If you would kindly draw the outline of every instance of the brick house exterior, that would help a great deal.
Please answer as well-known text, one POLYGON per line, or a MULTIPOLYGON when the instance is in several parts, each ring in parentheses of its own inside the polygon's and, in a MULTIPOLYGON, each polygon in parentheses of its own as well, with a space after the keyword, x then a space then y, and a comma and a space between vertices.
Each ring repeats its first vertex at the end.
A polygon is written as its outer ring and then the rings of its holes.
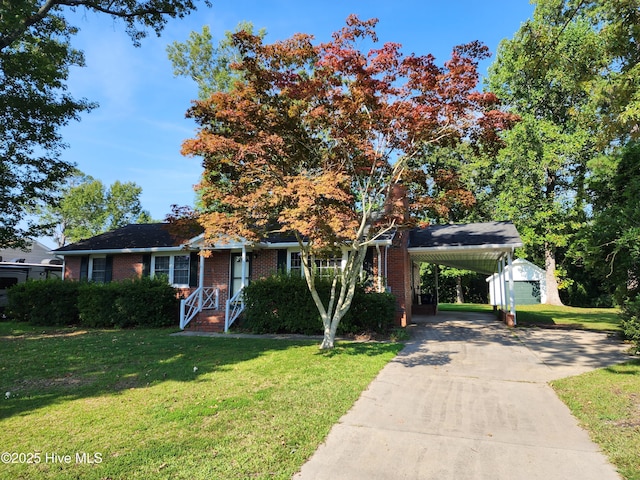
MULTIPOLYGON (((243 284, 270 276, 280 270, 290 271, 294 268, 299 249, 297 242, 291 238, 273 238, 258 244, 247 244, 230 242, 204 246, 202 234, 188 239, 173 234, 166 223, 131 225, 57 249, 55 253, 64 258, 64 280, 116 281, 150 275, 165 275, 183 298, 196 293, 201 286, 216 294, 217 308, 204 304, 203 297, 192 299, 198 310, 187 328, 205 330, 222 330, 225 326, 225 307, 243 284)), ((442 257, 443 241, 452 248, 454 258, 462 252, 481 250, 484 257, 489 252, 494 260, 522 245, 513 225, 506 222, 495 222, 490 224, 473 224, 462 226, 436 226, 425 229, 398 230, 378 240, 368 250, 364 266, 371 277, 374 290, 388 290, 396 297, 396 323, 400 326, 409 325, 420 294, 419 263, 423 260, 457 267, 455 260, 434 257, 435 252, 442 257), (495 241, 498 236, 502 243, 496 248, 495 241)), ((477 268, 490 268, 479 264, 477 268)))

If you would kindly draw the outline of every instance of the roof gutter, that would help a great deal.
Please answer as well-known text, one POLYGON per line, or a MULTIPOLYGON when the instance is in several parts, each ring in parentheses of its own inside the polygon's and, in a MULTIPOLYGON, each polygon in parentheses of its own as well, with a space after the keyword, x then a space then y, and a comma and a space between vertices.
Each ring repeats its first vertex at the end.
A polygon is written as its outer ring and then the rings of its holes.
POLYGON ((515 243, 513 244, 499 244, 477 245, 462 245, 448 246, 426 247, 408 247, 408 251, 411 253, 421 253, 444 252, 463 252, 470 253, 477 252, 496 251, 511 252, 516 248, 524 247, 524 243, 515 243))

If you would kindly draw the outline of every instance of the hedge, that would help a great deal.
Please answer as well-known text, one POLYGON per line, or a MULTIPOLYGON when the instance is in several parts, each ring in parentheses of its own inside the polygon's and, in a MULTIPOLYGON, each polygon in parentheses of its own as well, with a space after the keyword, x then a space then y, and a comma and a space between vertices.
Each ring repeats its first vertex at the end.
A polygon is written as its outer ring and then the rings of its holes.
POLYGON ((7 290, 8 302, 6 309, 7 318, 19 321, 29 322, 34 325, 59 326, 77 324, 79 320, 78 303, 78 296, 80 284, 76 282, 70 282, 54 278, 46 280, 32 280, 12 286, 7 290))
POLYGON ((621 326, 625 338, 633 343, 632 350, 636 353, 640 352, 640 295, 634 299, 626 301, 622 308, 621 315, 621 326))
MULTIPOLYGON (((305 280, 299 276, 282 273, 271 277, 253 282, 245 288, 244 294, 246 309, 241 327, 255 333, 275 333, 322 334, 323 330, 321 318, 305 280)), ((366 293, 363 286, 357 285, 350 309, 340 323, 338 330, 338 334, 356 334, 366 332, 386 333, 393 327, 395 308, 395 298, 390 293, 366 293)), ((330 280, 318 278, 316 284, 318 293, 325 303, 328 301, 330 290, 330 280)))
POLYGON ((30 281, 11 287, 8 291, 7 317, 11 319, 34 324, 55 326, 70 325, 105 328, 156 327, 175 325, 179 314, 179 300, 174 289, 163 280, 145 278, 106 283, 63 281, 58 279, 30 281))

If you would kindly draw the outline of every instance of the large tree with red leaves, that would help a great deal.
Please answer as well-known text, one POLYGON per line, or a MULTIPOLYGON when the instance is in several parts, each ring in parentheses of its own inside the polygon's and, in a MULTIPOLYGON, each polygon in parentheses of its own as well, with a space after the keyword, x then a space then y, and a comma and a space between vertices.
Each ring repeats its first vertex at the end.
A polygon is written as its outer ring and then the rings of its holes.
MULTIPOLYGON (((388 43, 363 53, 357 45, 364 42, 376 46, 375 20, 362 21, 350 15, 344 28, 334 34, 330 42, 314 45, 311 35, 298 34, 287 40, 265 45, 262 38, 242 31, 232 36, 242 60, 233 65, 241 79, 229 91, 215 93, 205 100, 195 102, 188 115, 199 123, 197 137, 184 142, 183 154, 203 156, 204 176, 199 186, 205 211, 199 217, 209 240, 225 235, 257 242, 274 231, 296 235, 302 254, 303 272, 322 319, 325 333, 321 348, 332 348, 337 325, 349 308, 367 248, 376 238, 408 221, 407 212, 398 212, 395 206, 404 202, 389 201, 398 184, 407 179, 407 186, 432 181, 426 174, 424 150, 433 144, 451 144, 461 140, 497 142, 497 132, 513 119, 495 110, 496 96, 477 91, 477 61, 488 56, 487 48, 476 42, 454 48, 452 58, 440 68, 432 56, 402 55, 399 44, 388 43), (333 256, 337 251, 347 259, 334 277, 330 299, 325 304, 315 291, 315 259, 333 256)), ((419 216, 434 205, 432 199, 412 196, 409 192, 411 214, 419 216)))

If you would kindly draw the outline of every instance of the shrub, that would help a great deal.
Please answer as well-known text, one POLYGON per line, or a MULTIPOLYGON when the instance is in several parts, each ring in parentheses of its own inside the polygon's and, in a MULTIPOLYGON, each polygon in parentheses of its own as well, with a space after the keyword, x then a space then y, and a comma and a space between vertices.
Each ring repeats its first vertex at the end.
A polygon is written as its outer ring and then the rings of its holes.
POLYGON ((117 326, 124 328, 133 327, 162 327, 176 325, 179 314, 180 302, 173 287, 168 284, 165 279, 153 279, 144 276, 143 278, 119 282, 120 291, 115 303, 115 308, 118 313, 119 322, 117 326))
MULTIPOLYGON (((299 276, 282 273, 265 279, 253 282, 244 289, 246 308, 242 326, 255 333, 277 333, 322 334, 323 329, 321 319, 305 280, 299 276)), ((338 330, 338 334, 348 334, 368 332, 387 332, 393 324, 395 308, 395 299, 390 293, 365 293, 364 286, 357 286, 350 309, 340 323, 338 330)), ((317 278, 316 285, 318 293, 326 305, 330 292, 330 280, 317 278)))
POLYGON ((82 325, 87 327, 102 328, 112 328, 118 325, 120 321, 117 309, 115 307, 117 299, 121 291, 120 285, 116 282, 110 283, 106 283, 82 282, 79 290, 78 303, 79 318, 82 325))
POLYGON ((82 324, 91 327, 101 327, 105 328, 160 327, 175 324, 179 313, 179 302, 175 290, 162 279, 151 279, 143 276, 143 278, 103 284, 89 283, 84 284, 80 291, 78 302, 78 307, 82 324))
POLYGON ((179 312, 179 300, 174 289, 162 279, 142 278, 133 280, 105 283, 65 281, 58 279, 30 281, 11 287, 8 291, 9 302, 6 311, 8 318, 18 321, 24 321, 37 325, 59 326, 66 325, 80 325, 99 328, 159 327, 177 324, 179 312))
POLYGON ((79 286, 79 282, 71 282, 58 279, 50 279, 46 280, 32 280, 12 286, 8 291, 7 317, 19 321, 25 321, 35 325, 42 325, 57 326, 77 324, 79 319, 77 305, 79 286))
POLYGON ((640 352, 640 296, 639 296, 632 300, 628 300, 622 307, 621 316, 621 327, 625 337, 634 344, 634 353, 640 352))

